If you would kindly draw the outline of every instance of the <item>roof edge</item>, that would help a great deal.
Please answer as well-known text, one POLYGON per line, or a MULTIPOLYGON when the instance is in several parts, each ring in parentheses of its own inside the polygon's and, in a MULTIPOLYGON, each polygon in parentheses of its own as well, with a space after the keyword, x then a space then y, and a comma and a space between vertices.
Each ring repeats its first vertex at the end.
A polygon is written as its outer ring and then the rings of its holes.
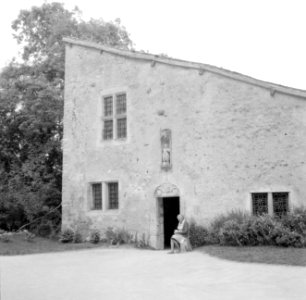
POLYGON ((285 86, 261 80, 239 73, 235 72, 229 70, 206 64, 170 58, 152 54, 139 52, 137 51, 123 50, 102 45, 97 43, 71 38, 66 37, 62 40, 67 44, 71 44, 106 52, 109 53, 134 59, 138 59, 158 63, 180 67, 190 69, 195 69, 202 73, 206 71, 229 78, 247 83, 253 85, 264 88, 269 89, 272 96, 277 92, 284 94, 291 95, 302 98, 306 98, 306 90, 299 89, 285 86))

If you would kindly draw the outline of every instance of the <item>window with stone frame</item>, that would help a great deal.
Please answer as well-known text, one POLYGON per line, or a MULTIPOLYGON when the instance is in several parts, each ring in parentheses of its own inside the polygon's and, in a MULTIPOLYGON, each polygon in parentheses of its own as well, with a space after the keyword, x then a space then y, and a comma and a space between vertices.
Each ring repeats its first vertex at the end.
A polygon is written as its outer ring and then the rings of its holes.
POLYGON ((108 189, 108 209, 118 209, 119 207, 119 197, 118 182, 109 182, 107 183, 108 189))
POLYGON ((281 217, 287 214, 289 210, 289 193, 287 192, 274 192, 273 194, 272 192, 273 208, 273 214, 279 217, 281 217))
POLYGON ((126 118, 118 118, 117 121, 117 138, 119 139, 126 138, 127 134, 126 122, 126 118))
POLYGON ((104 97, 104 117, 111 117, 113 114, 113 97, 111 96, 106 96, 108 97, 104 97))
POLYGON ((126 139, 127 135, 127 100, 126 93, 117 93, 119 94, 110 95, 103 97, 103 140, 126 139))
POLYGON ((94 183, 91 185, 92 189, 92 197, 93 209, 96 210, 102 210, 102 183, 94 183))
POLYGON ((104 120, 104 129, 103 134, 104 140, 108 140, 113 139, 113 120, 104 120))
POLYGON ((252 193, 252 209, 253 215, 257 215, 266 214, 268 213, 268 193, 252 193))

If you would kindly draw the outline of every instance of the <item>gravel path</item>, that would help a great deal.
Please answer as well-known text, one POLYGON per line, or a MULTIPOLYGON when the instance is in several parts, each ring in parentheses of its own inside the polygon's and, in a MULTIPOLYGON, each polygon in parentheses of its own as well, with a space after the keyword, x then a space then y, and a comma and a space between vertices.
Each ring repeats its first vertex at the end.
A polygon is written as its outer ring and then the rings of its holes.
POLYGON ((79 251, 9 257, 0 257, 1 287, 1 300, 83 300, 150 299, 159 300, 163 299, 172 300, 184 299, 227 300, 233 299, 238 300, 242 299, 253 300, 275 299, 280 300, 284 299, 297 300, 306 299, 306 267, 277 266, 231 262, 212 257, 196 251, 177 255, 168 255, 166 251, 157 251, 130 249, 102 249, 81 250, 79 251))

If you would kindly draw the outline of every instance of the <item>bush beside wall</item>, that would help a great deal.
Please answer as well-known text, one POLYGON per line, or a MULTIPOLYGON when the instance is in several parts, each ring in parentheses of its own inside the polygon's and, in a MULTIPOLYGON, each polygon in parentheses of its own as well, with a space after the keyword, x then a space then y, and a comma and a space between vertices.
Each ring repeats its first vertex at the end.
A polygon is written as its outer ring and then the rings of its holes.
MULTIPOLYGON (((193 248, 211 244, 217 244, 227 246, 262 246, 267 245, 285 247, 306 247, 306 210, 300 209, 281 218, 275 217, 271 217, 270 215, 252 216, 239 211, 233 211, 229 213, 218 216, 207 227, 199 225, 194 222, 190 222, 189 235, 191 244, 193 248)), ((149 248, 149 238, 143 235, 139 238, 136 232, 135 236, 123 228, 114 228, 110 227, 102 234, 98 231, 94 229, 86 240, 95 243, 104 242, 112 245, 129 244, 131 243, 140 248, 149 248)), ((60 241, 64 243, 79 243, 84 241, 80 233, 71 229, 66 229, 61 234, 60 241)), ((47 228, 42 228, 47 232, 47 228)))
POLYGON ((306 247, 306 210, 301 209, 280 218, 267 215, 257 216, 252 216, 245 214, 242 212, 230 212, 229 214, 218 216, 211 224, 208 228, 191 223, 190 228, 190 241, 193 247, 197 247, 207 244, 218 244, 228 246, 257 246, 268 245, 286 247, 306 247))

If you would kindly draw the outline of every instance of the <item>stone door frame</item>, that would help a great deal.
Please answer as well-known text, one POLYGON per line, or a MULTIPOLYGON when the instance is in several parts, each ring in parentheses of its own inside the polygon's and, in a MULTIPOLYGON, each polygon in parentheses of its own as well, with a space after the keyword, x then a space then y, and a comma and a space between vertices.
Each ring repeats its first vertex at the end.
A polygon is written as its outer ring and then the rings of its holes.
POLYGON ((157 209, 156 210, 156 227, 157 225, 156 232, 157 233, 156 240, 156 249, 160 249, 158 250, 164 249, 164 225, 163 204, 163 198, 179 197, 179 201, 181 202, 180 192, 177 186, 171 183, 163 183, 155 189, 154 195, 157 209))

